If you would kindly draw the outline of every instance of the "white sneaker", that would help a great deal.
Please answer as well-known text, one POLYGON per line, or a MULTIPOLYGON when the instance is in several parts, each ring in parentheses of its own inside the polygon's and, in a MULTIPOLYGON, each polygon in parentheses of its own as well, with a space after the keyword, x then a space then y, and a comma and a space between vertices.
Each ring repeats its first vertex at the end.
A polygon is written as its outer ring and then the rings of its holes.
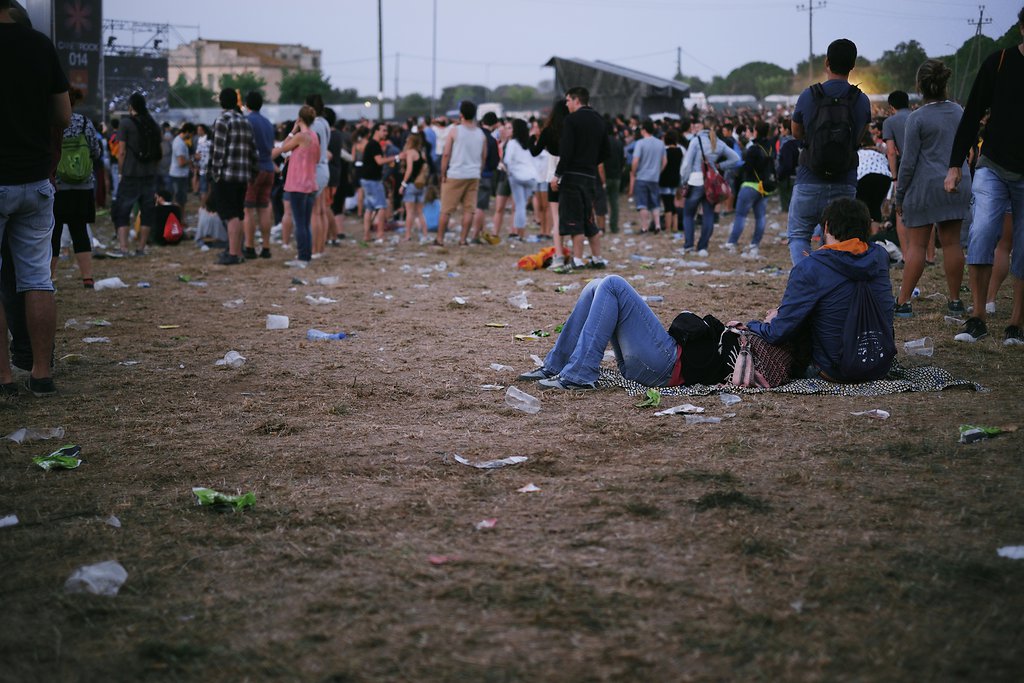
POLYGON ((550 265, 546 269, 553 271, 559 270, 565 268, 565 259, 557 256, 554 256, 550 265))
POLYGON ((986 313, 989 315, 994 315, 996 312, 996 304, 993 300, 992 302, 986 302, 986 313))
POLYGON ((325 256, 324 255, 323 253, 315 253, 311 255, 312 260, 313 259, 321 259, 325 256))
POLYGON ((703 258, 709 257, 709 253, 707 249, 702 249, 697 252, 697 256, 703 258))
POLYGON ((741 254, 741 258, 751 260, 756 260, 760 258, 759 252, 759 248, 755 246, 751 246, 750 248, 745 251, 741 254))
POLYGON ((731 252, 735 252, 737 249, 737 243, 725 242, 720 245, 722 249, 731 252))
POLYGON ((298 259, 286 261, 284 263, 285 267, 303 269, 308 267, 308 262, 298 259))

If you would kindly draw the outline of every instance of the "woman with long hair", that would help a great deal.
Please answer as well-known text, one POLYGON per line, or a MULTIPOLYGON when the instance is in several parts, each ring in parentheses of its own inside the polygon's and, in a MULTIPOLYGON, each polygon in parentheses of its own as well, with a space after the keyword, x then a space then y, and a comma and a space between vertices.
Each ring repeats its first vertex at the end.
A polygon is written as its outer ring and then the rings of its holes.
POLYGON ((300 108, 293 133, 281 146, 273 149, 272 156, 276 157, 285 152, 291 152, 288 165, 289 167, 284 189, 288 194, 293 216, 297 249, 297 260, 286 263, 295 267, 306 267, 312 257, 312 244, 311 223, 317 195, 317 167, 322 153, 318 137, 311 129, 317 114, 312 106, 306 104, 300 108))
POLYGON ((944 192, 944 182, 948 168, 949 152, 964 109, 947 98, 947 85, 953 72, 940 60, 929 59, 917 71, 917 87, 924 101, 922 106, 907 117, 901 161, 895 195, 897 213, 902 215, 908 238, 904 250, 903 278, 896 303, 895 316, 908 319, 914 315, 910 299, 924 269, 926 247, 932 232, 932 225, 937 223, 949 298, 947 309, 953 316, 965 312, 959 294, 963 278, 965 258, 959 242, 961 224, 970 212, 971 178, 966 160, 962 167, 963 179, 957 193, 944 192))
MULTIPOLYGON (((506 208, 511 196, 511 187, 507 171, 500 167, 496 175, 496 195, 492 234, 500 238, 506 208)), ((507 120, 501 124, 498 143, 499 159, 503 161, 505 150, 512 134, 512 122, 507 120)), ((510 238, 522 237, 510 233, 510 238)), ((527 126, 527 132, 529 140, 529 130, 527 126)))
POLYGON ((708 256, 707 248, 714 229, 714 205, 705 197, 703 174, 703 161, 721 171, 737 166, 740 162, 739 155, 723 141, 719 139, 716 133, 717 119, 713 116, 706 116, 703 122, 704 128, 691 141, 683 160, 680 172, 681 182, 687 183, 684 192, 685 200, 683 211, 684 249, 691 252, 694 248, 694 227, 696 211, 699 206, 702 212, 702 226, 699 240, 696 246, 697 252, 700 257, 708 256))
POLYGON ((857 183, 856 198, 864 202, 868 207, 872 220, 872 234, 877 233, 880 228, 882 217, 881 207, 884 200, 888 194, 892 180, 887 158, 878 149, 871 131, 865 131, 858 152, 857 183))
POLYGON ((404 241, 410 241, 416 221, 420 226, 421 236, 420 241, 424 243, 429 240, 426 222, 423 214, 424 196, 428 172, 424 172, 426 161, 423 150, 423 136, 417 132, 409 135, 403 149, 399 154, 398 158, 405 170, 398 192, 402 195, 405 208, 405 232, 404 241))
POLYGON ((535 171, 530 150, 529 128, 525 120, 516 118, 512 123, 512 135, 506 145, 502 164, 507 173, 515 206, 515 210, 510 237, 522 237, 526 227, 526 207, 535 186, 535 171))

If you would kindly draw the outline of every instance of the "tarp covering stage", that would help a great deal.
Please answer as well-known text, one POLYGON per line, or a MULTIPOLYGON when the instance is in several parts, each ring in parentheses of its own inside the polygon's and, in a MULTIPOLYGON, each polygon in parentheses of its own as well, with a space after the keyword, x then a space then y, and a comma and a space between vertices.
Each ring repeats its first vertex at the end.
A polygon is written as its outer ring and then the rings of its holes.
POLYGON ((591 106, 602 114, 635 114, 642 117, 661 112, 680 113, 684 110, 683 99, 689 95, 690 89, 688 84, 647 74, 599 60, 594 62, 573 58, 556 57, 552 57, 545 65, 555 69, 555 86, 557 91, 564 92, 573 86, 583 86, 589 90, 591 106))

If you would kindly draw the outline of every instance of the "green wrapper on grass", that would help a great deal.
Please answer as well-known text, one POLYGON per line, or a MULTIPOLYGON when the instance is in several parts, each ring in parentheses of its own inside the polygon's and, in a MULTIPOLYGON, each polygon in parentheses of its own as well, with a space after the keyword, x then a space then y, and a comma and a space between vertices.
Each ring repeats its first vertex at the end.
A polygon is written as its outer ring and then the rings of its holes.
POLYGON ((636 407, 641 408, 652 407, 656 407, 660 406, 662 396, 658 390, 654 389, 648 389, 646 393, 646 399, 636 404, 636 407))
POLYGON ((33 462, 41 468, 47 471, 54 469, 73 469, 78 467, 82 461, 80 457, 81 447, 77 445, 66 445, 47 455, 34 457, 33 462))
POLYGON ((209 488, 197 487, 193 487, 192 491, 197 500, 197 505, 203 506, 224 507, 233 507, 237 510, 241 510, 247 507, 254 506, 256 501, 254 493, 250 492, 243 495, 231 495, 218 492, 209 488))
POLYGON ((969 443, 993 437, 1008 431, 1015 431, 1015 427, 1006 429, 999 427, 992 427, 966 424, 959 426, 960 438, 960 443, 969 443))

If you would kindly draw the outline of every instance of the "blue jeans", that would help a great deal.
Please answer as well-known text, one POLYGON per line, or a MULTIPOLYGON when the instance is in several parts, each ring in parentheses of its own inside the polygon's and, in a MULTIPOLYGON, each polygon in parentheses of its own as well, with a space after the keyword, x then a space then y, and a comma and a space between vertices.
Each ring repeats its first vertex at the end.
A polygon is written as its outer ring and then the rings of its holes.
POLYGON ((289 192, 289 201, 292 211, 295 229, 295 236, 297 248, 297 256, 300 261, 311 261, 311 219, 313 207, 317 196, 316 192, 311 193, 289 192))
POLYGON ((180 177, 172 176, 170 177, 173 188, 172 197, 175 204, 184 209, 187 199, 190 177, 188 176, 180 177))
MULTIPOLYGON (((0 242, 6 232, 15 273, 17 292, 34 291, 54 291, 50 276, 50 261, 52 254, 51 235, 54 226, 53 205, 56 191, 47 179, 22 185, 0 185, 0 242)), ((6 344, 6 336, 0 342, 6 344)))
POLYGON ((840 198, 856 198, 856 186, 839 183, 817 184, 799 183, 794 186, 788 214, 788 239, 792 265, 795 265, 810 253, 810 238, 820 223, 823 210, 834 200, 840 198))
POLYGON ((742 187, 737 197, 734 223, 728 242, 736 245, 742 233, 747 214, 753 209, 755 220, 755 228, 751 245, 755 247, 759 245, 764 233, 765 225, 766 206, 765 197, 757 190, 748 186, 742 187))
POLYGON ((695 217, 698 205, 702 207, 702 224, 698 247, 698 250, 707 248, 714 229, 714 206, 705 197, 703 186, 697 186, 689 185, 682 213, 684 236, 684 248, 689 249, 693 248, 694 242, 695 217))
POLYGON ((973 179, 972 222, 969 233, 967 261, 968 265, 992 265, 994 250, 1002 234, 1003 219, 1006 212, 1012 209, 1013 221, 1013 231, 1011 265, 1011 272, 1017 279, 1024 279, 1024 181, 1008 181, 992 169, 984 166, 978 168, 973 179))
POLYGON ((597 380, 605 349, 611 343, 622 376, 647 386, 664 386, 670 381, 677 354, 677 344, 638 293, 620 276, 612 275, 593 280, 585 286, 553 348, 546 358, 543 367, 550 373, 557 374, 565 381, 580 384, 592 383, 597 380))
POLYGON ((510 176, 508 180, 515 206, 513 222, 513 226, 516 230, 525 228, 527 221, 526 212, 528 203, 536 184, 533 179, 521 180, 517 180, 510 176))

